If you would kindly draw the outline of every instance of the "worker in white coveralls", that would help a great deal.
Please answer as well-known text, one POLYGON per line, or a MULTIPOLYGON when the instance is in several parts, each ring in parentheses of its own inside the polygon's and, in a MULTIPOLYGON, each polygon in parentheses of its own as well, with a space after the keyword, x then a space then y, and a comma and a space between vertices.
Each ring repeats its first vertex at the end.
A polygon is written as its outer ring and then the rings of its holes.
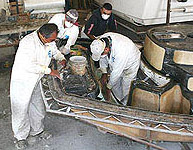
POLYGON ((40 79, 42 78, 44 74, 49 74, 56 77, 61 78, 57 70, 53 70, 48 67, 52 58, 59 60, 62 65, 65 65, 65 59, 63 55, 57 48, 55 42, 54 42, 57 37, 58 29, 55 24, 45 24, 38 30, 26 36, 20 41, 19 45, 12 70, 10 89, 11 108, 12 114, 12 127, 14 135, 16 139, 16 143, 15 145, 17 149, 23 149, 29 144, 28 138, 41 139, 39 138, 48 139, 52 135, 48 132, 44 131, 44 127, 42 122, 45 116, 45 108, 40 89, 41 83, 40 79))
POLYGON ((78 37, 79 31, 79 30, 78 26, 76 22, 78 18, 78 13, 76 9, 71 9, 65 14, 57 14, 55 15, 50 19, 49 23, 55 23, 58 27, 59 31, 58 35, 57 39, 58 37, 57 45, 59 49, 62 53, 66 55, 70 53, 70 47, 75 44, 76 41, 78 37))
POLYGON ((102 73, 101 82, 102 80, 102 86, 106 86, 107 88, 106 95, 107 93, 107 101, 111 100, 110 99, 110 92, 114 96, 117 101, 124 105, 126 105, 127 104, 130 85, 132 80, 136 77, 139 68, 140 62, 140 56, 141 54, 139 50, 133 42, 128 38, 127 37, 117 33, 109 32, 104 34, 100 37, 100 38, 93 41, 90 46, 92 54, 92 59, 95 61, 101 60, 99 62, 102 73), (110 75, 109 80, 107 74, 109 70, 110 75))

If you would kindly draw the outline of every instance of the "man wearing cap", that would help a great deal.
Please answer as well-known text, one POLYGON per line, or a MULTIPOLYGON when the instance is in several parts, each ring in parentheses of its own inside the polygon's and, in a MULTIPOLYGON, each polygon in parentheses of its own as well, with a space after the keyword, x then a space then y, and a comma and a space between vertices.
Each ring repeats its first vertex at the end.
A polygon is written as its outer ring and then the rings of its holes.
POLYGON ((90 46, 92 54, 92 58, 95 62, 96 61, 100 60, 100 68, 102 72, 103 73, 101 78, 102 84, 102 86, 107 86, 107 101, 111 100, 110 99, 109 92, 110 94, 110 91, 117 101, 124 105, 127 105, 129 90, 131 81, 136 77, 140 62, 140 56, 141 54, 139 50, 131 40, 125 36, 122 35, 117 33, 109 32, 104 34, 100 37, 100 38, 93 41, 90 46), (110 75, 109 80, 107 76, 107 71, 108 73, 109 71, 110 75))
POLYGON ((109 3, 105 3, 102 7, 94 11, 92 15, 87 22, 85 26, 84 32, 90 39, 94 40, 96 37, 101 35, 105 33, 107 30, 113 32, 117 30, 117 26, 116 21, 113 14, 112 13, 112 5, 109 3))
POLYGON ((74 45, 78 37, 79 31, 79 29, 77 25, 76 26, 76 22, 78 18, 78 14, 77 10, 73 9, 71 9, 65 14, 57 14, 53 16, 49 22, 50 23, 54 23, 58 26, 59 32, 57 38, 58 38, 57 45, 57 46, 62 53, 66 55, 70 53, 70 46, 74 45))

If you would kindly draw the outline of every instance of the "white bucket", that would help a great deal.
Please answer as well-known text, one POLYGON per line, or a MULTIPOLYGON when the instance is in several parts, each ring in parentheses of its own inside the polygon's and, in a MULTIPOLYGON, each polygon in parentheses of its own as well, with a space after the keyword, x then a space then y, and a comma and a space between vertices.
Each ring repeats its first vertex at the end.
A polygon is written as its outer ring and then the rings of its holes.
POLYGON ((82 56, 72 56, 71 58, 70 56, 69 63, 73 74, 76 74, 81 75, 81 76, 85 74, 86 70, 86 66, 87 62, 86 58, 82 56))

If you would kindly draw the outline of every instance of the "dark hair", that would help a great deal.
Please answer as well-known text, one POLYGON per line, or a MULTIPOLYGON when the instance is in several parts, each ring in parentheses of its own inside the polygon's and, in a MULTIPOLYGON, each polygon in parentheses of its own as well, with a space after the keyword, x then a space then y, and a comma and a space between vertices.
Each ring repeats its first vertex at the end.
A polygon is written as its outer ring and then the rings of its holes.
POLYGON ((109 36, 105 37, 104 37, 100 39, 101 41, 106 43, 106 47, 111 47, 112 46, 111 43, 112 45, 111 37, 109 36))
POLYGON ((109 3, 104 3, 103 5, 103 9, 104 8, 108 10, 112 10, 112 5, 109 3))
POLYGON ((58 32, 58 28, 56 24, 52 23, 49 23, 45 24, 39 28, 38 32, 42 35, 47 39, 47 38, 51 37, 52 33, 57 32, 58 32))

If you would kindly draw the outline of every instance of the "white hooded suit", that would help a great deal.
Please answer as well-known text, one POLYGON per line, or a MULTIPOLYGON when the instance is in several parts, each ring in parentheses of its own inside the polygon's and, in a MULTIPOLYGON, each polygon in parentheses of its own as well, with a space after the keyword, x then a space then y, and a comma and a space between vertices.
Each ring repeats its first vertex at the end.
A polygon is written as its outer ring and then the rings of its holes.
POLYGON ((64 23, 66 19, 65 18, 65 14, 58 14, 54 15, 50 20, 49 23, 53 23, 57 25, 59 30, 58 37, 59 38, 63 39, 67 39, 67 43, 62 48, 61 46, 61 50, 65 55, 70 53, 70 47, 75 44, 76 41, 78 37, 79 31, 79 30, 78 26, 74 25, 73 25, 70 27, 66 28, 64 27, 64 23))
POLYGON ((104 34, 99 38, 109 37, 108 36, 110 37, 112 41, 112 45, 110 53, 110 56, 101 57, 100 60, 100 67, 103 73, 107 73, 107 69, 109 66, 110 73, 110 77, 109 81, 107 85, 108 88, 112 89, 112 91, 115 96, 122 104, 126 105, 128 98, 129 91, 131 82, 136 76, 139 68, 140 62, 140 56, 141 54, 139 50, 133 42, 128 38, 127 37, 117 33, 109 32, 104 34))
POLYGON ((44 104, 41 96, 40 89, 41 83, 40 85, 40 80, 44 74, 50 74, 51 70, 48 66, 49 66, 52 57, 58 60, 64 60, 64 57, 56 47, 55 42, 44 44, 41 42, 38 36, 37 31, 35 31, 28 35, 21 40, 19 46, 15 59, 12 71, 10 89, 11 106, 12 114, 12 126, 14 134, 14 137, 18 140, 26 139, 29 134, 35 135, 43 131, 43 127, 42 120, 44 118, 45 114, 44 104))

